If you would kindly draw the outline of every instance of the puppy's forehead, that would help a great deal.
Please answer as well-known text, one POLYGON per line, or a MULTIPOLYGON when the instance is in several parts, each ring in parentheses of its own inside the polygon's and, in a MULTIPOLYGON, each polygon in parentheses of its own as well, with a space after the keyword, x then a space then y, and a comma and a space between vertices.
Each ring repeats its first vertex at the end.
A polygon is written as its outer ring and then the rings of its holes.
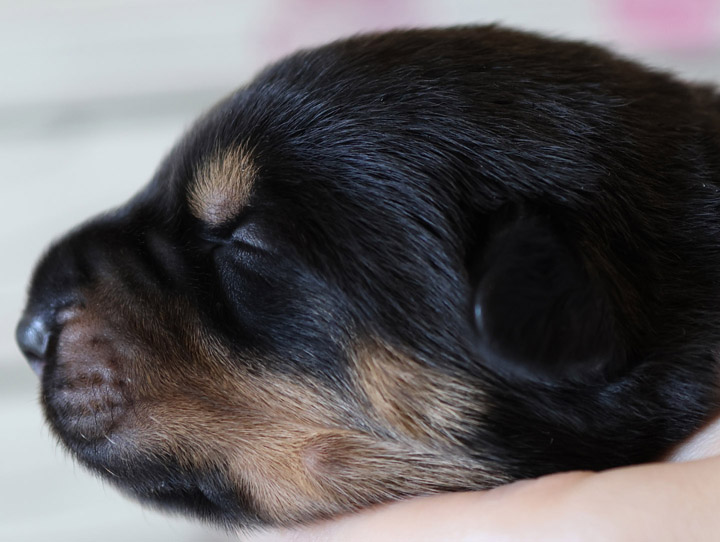
POLYGON ((253 159, 251 151, 244 145, 234 145, 234 146, 213 152, 200 162, 196 168, 187 190, 187 199, 191 213, 197 218, 213 226, 222 225, 237 216, 247 204, 250 198, 257 175, 257 167, 253 159))

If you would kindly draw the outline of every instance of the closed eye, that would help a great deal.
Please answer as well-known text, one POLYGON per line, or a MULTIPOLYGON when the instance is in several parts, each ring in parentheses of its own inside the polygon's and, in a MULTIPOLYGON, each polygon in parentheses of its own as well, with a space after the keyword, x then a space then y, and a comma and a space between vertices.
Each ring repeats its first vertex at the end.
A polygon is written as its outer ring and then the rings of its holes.
POLYGON ((202 249, 210 252, 216 249, 224 246, 231 245, 257 252, 273 252, 274 250, 261 233, 259 226, 253 222, 246 222, 230 231, 225 231, 216 229, 203 231, 199 237, 199 243, 202 249))
POLYGON ((201 234, 198 239, 198 245, 201 251, 204 252, 210 253, 219 248, 228 244, 229 240, 208 234, 201 234))
POLYGON ((238 244, 260 251, 267 252, 274 252, 271 246, 267 241, 267 239, 263 236, 257 223, 253 222, 246 222, 233 231, 231 237, 231 243, 238 244))

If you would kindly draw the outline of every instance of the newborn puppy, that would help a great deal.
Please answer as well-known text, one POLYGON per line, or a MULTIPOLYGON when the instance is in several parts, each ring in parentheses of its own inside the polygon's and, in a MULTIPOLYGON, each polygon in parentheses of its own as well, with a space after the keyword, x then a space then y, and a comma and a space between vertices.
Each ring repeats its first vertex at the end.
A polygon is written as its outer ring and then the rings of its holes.
POLYGON ((142 501, 231 525, 290 525, 326 518, 385 501, 445 491, 486 489, 514 480, 570 469, 602 469, 656 459, 702 424, 718 407, 720 320, 720 97, 709 87, 689 85, 591 46, 490 27, 396 32, 354 38, 296 54, 270 67, 199 120, 166 158, 147 187, 127 203, 84 224, 51 246, 37 267, 17 335, 22 350, 42 380, 42 406, 55 433, 80 462, 142 501))

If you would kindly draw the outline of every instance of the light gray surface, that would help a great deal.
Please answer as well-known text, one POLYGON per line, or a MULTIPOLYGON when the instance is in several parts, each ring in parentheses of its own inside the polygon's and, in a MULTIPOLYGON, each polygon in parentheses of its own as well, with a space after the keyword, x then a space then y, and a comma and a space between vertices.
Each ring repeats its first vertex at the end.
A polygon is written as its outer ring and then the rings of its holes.
MULTIPOLYGON (((200 2, 161 0, 33 0, 0 2, 0 224, 0 495, 0 542, 71 541, 209 541, 226 539, 222 533, 142 509, 87 474, 62 451, 43 424, 36 399, 37 383, 13 344, 14 325, 23 305, 23 294, 33 263, 51 239, 91 215, 122 202, 147 181, 162 156, 195 116, 269 60, 296 47, 379 26, 484 21, 503 21, 566 35, 610 41, 610 37, 598 16, 596 2, 575 0, 540 2, 535 0, 419 2, 397 2, 396 10, 366 11, 354 4, 343 10, 328 2, 316 2, 321 11, 306 10, 302 1, 200 2)), ((720 56, 714 51, 667 54, 644 52, 645 57, 698 78, 720 78, 720 56)))

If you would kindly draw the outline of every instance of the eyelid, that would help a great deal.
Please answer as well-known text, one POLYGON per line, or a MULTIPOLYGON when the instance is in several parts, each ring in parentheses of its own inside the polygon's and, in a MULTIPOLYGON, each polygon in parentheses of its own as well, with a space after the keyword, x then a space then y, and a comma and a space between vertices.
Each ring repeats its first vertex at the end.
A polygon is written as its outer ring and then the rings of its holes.
POLYGON ((211 233, 202 233, 198 238, 198 246, 205 252, 212 252, 217 249, 228 244, 228 240, 224 238, 218 236, 211 233))
POLYGON ((233 245, 253 251, 264 252, 275 252, 273 246, 269 243, 260 226, 255 221, 244 221, 235 227, 220 228, 216 227, 212 228, 206 228, 199 236, 202 242, 210 246, 210 248, 217 248, 229 245, 233 245))
POLYGON ((245 245, 258 250, 272 252, 272 248, 264 238, 257 224, 253 222, 246 222, 233 231, 230 237, 231 242, 245 245))

